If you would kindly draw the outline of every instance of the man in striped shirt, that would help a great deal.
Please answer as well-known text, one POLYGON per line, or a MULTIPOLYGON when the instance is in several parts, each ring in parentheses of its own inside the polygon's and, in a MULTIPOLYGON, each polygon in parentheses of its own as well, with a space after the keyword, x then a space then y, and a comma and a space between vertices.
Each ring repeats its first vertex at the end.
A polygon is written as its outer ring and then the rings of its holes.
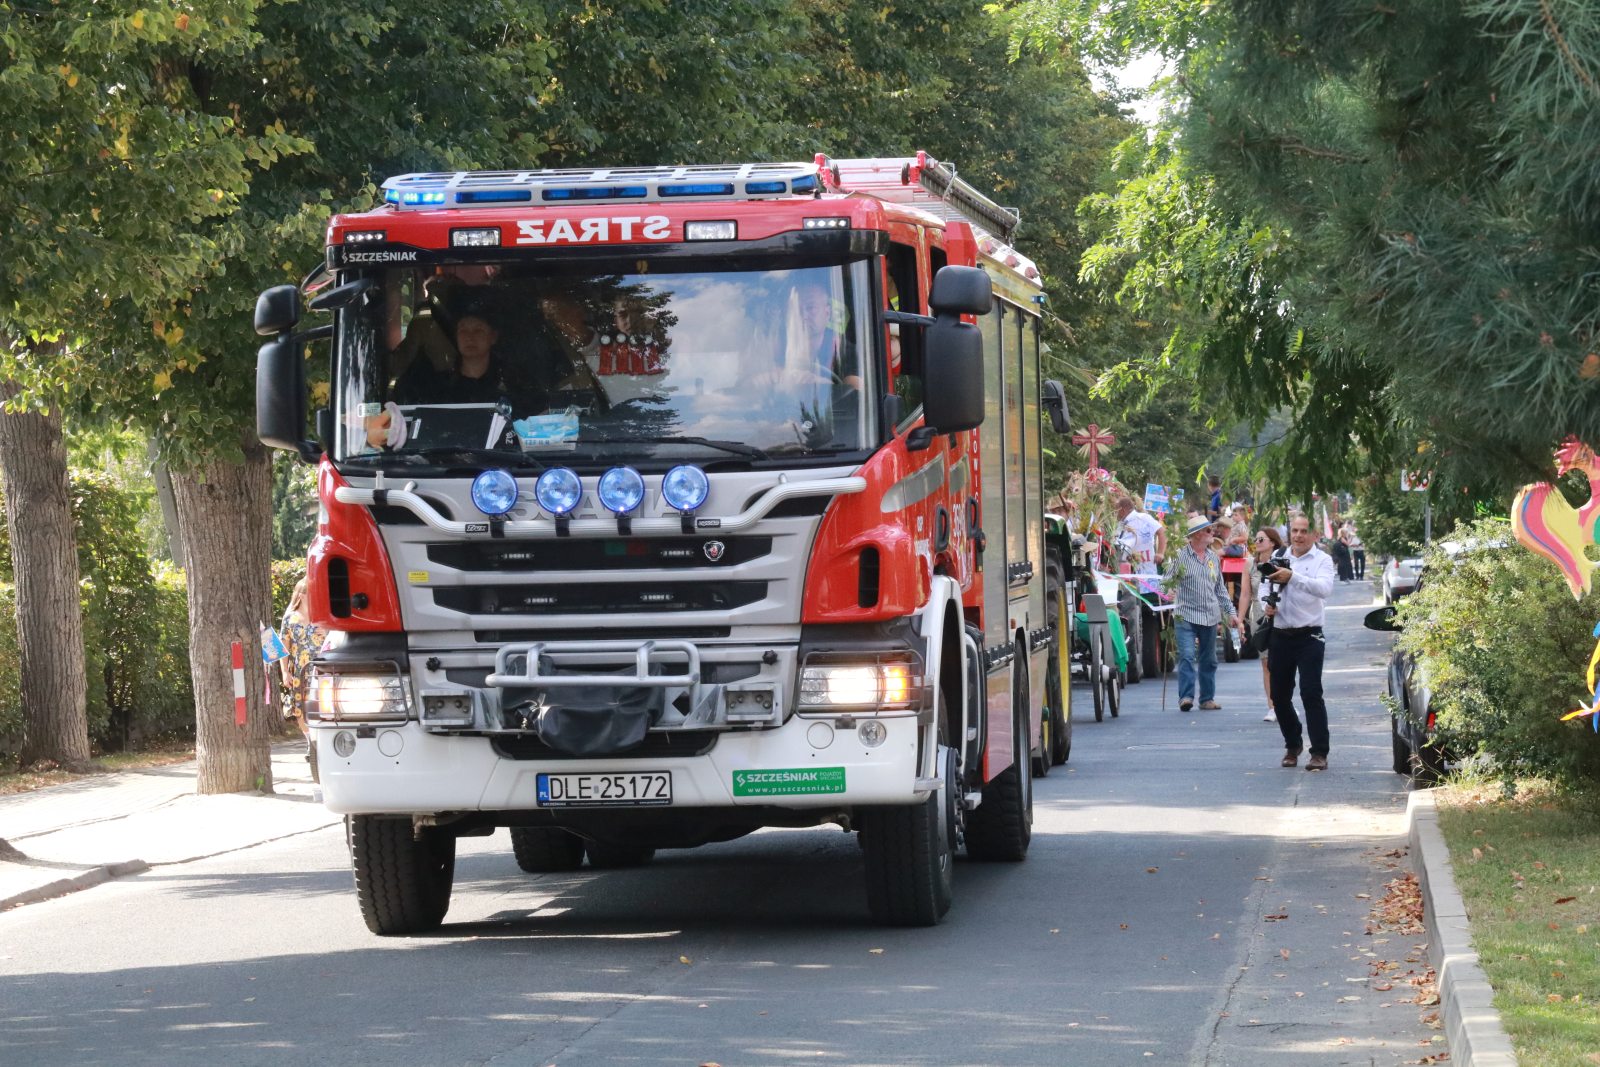
POLYGON ((1167 570, 1168 583, 1173 588, 1178 660, 1179 707, 1184 713, 1193 710, 1197 687, 1201 709, 1219 710, 1215 697, 1217 626, 1224 621, 1236 631, 1241 623, 1222 577, 1220 558, 1210 549, 1213 521, 1204 516, 1191 514, 1186 525, 1187 542, 1169 564, 1167 570))

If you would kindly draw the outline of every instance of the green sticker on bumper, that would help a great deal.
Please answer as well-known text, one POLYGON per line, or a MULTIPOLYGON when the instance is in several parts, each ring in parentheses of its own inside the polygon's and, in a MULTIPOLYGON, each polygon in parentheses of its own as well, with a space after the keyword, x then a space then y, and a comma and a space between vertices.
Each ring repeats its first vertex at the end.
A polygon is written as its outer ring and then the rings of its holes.
POLYGON ((733 796, 740 797, 843 793, 845 789, 845 767, 827 767, 821 768, 735 771, 732 776, 733 796))

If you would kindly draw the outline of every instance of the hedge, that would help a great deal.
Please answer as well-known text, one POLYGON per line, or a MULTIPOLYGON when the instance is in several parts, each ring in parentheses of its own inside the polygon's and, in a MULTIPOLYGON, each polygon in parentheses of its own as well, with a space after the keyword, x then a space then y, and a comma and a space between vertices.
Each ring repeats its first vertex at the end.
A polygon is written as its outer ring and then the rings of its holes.
POLYGON ((1600 591, 1575 602, 1555 566, 1515 543, 1507 522, 1483 521, 1462 528, 1428 552, 1421 589, 1402 601, 1400 646, 1418 655, 1427 673, 1442 740, 1458 755, 1484 755, 1508 784, 1524 774, 1544 777, 1569 788, 1600 792, 1600 738, 1588 719, 1561 721, 1562 716, 1591 700, 1584 674, 1596 641, 1593 632, 1600 617, 1600 591))

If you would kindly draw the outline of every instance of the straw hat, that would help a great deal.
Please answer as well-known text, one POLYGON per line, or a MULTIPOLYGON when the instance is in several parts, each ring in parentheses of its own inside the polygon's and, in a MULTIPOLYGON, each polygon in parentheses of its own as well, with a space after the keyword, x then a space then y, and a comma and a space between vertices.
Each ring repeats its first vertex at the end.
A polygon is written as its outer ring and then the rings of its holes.
POLYGON ((1210 528, 1214 525, 1213 521, 1207 517, 1198 515, 1189 517, 1186 528, 1186 537, 1191 537, 1195 534, 1210 528))

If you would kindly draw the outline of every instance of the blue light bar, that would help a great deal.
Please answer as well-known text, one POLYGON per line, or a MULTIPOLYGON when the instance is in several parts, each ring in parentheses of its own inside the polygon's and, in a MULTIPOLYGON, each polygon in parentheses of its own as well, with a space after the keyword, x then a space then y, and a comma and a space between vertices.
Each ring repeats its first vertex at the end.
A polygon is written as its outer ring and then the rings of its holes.
POLYGON ((482 204, 528 202, 532 201, 532 193, 528 190, 502 189, 490 189, 492 190, 460 191, 456 193, 457 204, 482 204))
POLYGON ((820 188, 814 164, 794 162, 685 166, 412 173, 391 177, 382 184, 385 202, 402 210, 429 210, 543 203, 560 204, 746 199, 810 195, 820 188))
POLYGON ((685 197, 700 196, 733 195, 734 187, 731 183, 725 184, 698 183, 698 184, 664 185, 658 187, 658 194, 663 197, 685 197))
POLYGON ((546 200, 584 200, 642 198, 648 195, 648 188, 641 186, 611 186, 607 187, 567 187, 544 189, 541 196, 546 200))

